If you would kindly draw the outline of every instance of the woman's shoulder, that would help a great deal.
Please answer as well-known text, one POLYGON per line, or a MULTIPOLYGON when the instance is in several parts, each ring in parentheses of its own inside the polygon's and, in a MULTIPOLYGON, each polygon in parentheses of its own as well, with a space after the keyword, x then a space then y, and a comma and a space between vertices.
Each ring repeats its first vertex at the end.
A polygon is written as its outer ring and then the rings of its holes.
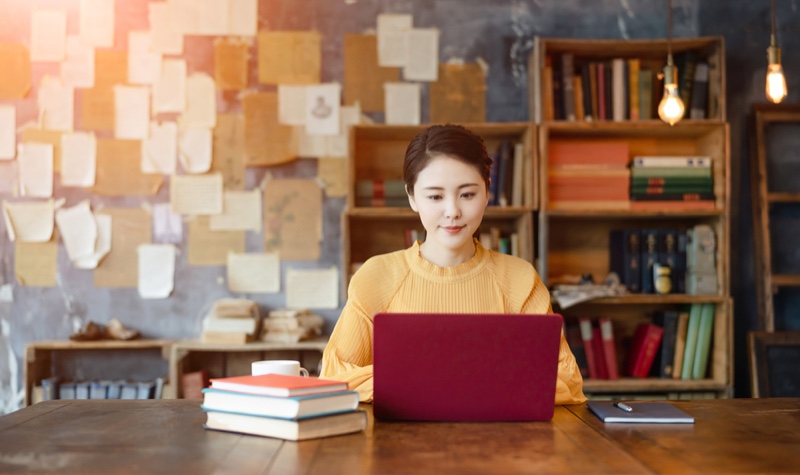
POLYGON ((538 274, 532 264, 522 258, 493 251, 488 251, 489 268, 500 282, 503 288, 508 289, 512 289, 527 295, 536 284, 540 280, 538 274))

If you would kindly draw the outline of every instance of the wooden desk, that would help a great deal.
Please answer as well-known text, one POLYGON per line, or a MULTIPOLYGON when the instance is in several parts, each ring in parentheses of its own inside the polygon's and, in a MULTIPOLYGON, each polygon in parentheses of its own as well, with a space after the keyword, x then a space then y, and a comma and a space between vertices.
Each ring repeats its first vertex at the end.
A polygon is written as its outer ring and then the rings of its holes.
POLYGON ((0 472, 97 473, 301 473, 342 474, 383 473, 651 473, 796 472, 800 464, 800 430, 800 399, 758 400, 688 400, 675 403, 698 419, 694 426, 603 425, 582 406, 557 407, 553 421, 535 423, 390 423, 371 420, 366 432, 297 443, 205 430, 201 427, 205 419, 198 400, 86 401, 45 401, 0 418, 0 472))

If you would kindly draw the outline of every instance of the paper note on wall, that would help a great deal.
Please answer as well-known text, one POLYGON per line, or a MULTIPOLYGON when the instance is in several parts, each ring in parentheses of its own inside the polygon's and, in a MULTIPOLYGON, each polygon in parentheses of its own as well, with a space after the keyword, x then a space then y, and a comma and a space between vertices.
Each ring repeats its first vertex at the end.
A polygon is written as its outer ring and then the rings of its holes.
POLYGON ((81 43, 79 36, 67 36, 66 45, 66 58, 61 64, 61 79, 64 84, 72 88, 90 88, 94 87, 95 62, 95 56, 94 49, 81 43))
POLYGON ((23 129, 21 133, 21 143, 31 143, 48 144, 52 146, 53 150, 53 168, 55 172, 59 172, 61 168, 61 139, 63 132, 38 129, 29 127, 23 129))
POLYGON ((93 252, 88 255, 73 261, 76 268, 83 269, 95 269, 106 255, 110 252, 111 248, 112 224, 112 217, 108 215, 101 215, 95 214, 94 217, 97 229, 97 238, 93 252))
POLYGON ((86 130, 103 131, 113 131, 115 128, 115 109, 114 105, 115 99, 113 90, 108 87, 100 87, 102 88, 83 89, 78 92, 80 99, 81 107, 81 128, 86 130))
POLYGON ((154 51, 166 55, 180 55, 183 53, 184 43, 183 34, 171 21, 169 2, 152 2, 148 4, 148 14, 151 36, 151 46, 154 51))
POLYGON ((186 104, 185 109, 179 120, 179 124, 181 128, 188 128, 192 127, 203 128, 213 128, 216 124, 216 87, 213 78, 206 74, 202 73, 194 73, 186 79, 186 104))
POLYGON ((235 38, 216 38, 214 45, 214 68, 216 84, 219 90, 240 90, 246 88, 248 84, 248 67, 249 45, 244 40, 235 38))
POLYGON ((180 135, 179 150, 178 157, 184 171, 191 174, 204 173, 210 170, 212 158, 212 131, 208 128, 188 128, 181 131, 180 135))
POLYGON ((79 33, 82 43, 87 46, 98 48, 112 48, 114 44, 115 6, 115 0, 80 0, 79 19, 79 33))
POLYGON ((21 202, 3 201, 3 213, 6 230, 10 241, 15 242, 47 242, 53 237, 54 223, 54 213, 55 207, 54 200, 50 199, 45 201, 29 201, 21 202))
POLYGON ((237 114, 219 114, 217 118, 217 124, 213 131, 212 152, 212 162, 211 171, 221 173, 223 177, 223 185, 226 190, 243 190, 245 186, 244 180, 245 170, 244 145, 244 116, 237 114))
POLYGON ((389 83, 384 84, 386 96, 386 104, 385 123, 388 125, 419 125, 421 120, 420 117, 420 85, 417 83, 389 83))
POLYGON ((97 225, 88 200, 85 200, 80 203, 72 207, 59 209, 55 213, 55 220, 58 226, 59 233, 64 243, 68 256, 71 261, 91 256, 95 250, 98 234, 97 225))
POLYGON ((208 266, 218 266, 227 264, 227 257, 229 253, 245 253, 245 231, 213 231, 209 229, 209 216, 195 216, 189 223, 188 248, 188 261, 189 265, 208 266))
POLYGON ((413 19, 412 15, 402 14, 379 14, 377 18, 378 50, 378 61, 380 66, 405 66, 408 55, 408 32, 412 29, 413 23, 413 19))
POLYGON ((96 170, 96 140, 94 134, 84 132, 64 133, 61 138, 62 163, 61 164, 61 186, 90 187, 95 184, 96 170))
POLYGON ((105 208, 98 211, 97 215, 111 216, 111 250, 94 271, 94 287, 134 288, 138 287, 138 262, 137 249, 139 245, 151 243, 151 217, 146 210, 138 208, 105 208))
POLYGON ((130 84, 147 85, 151 85, 157 82, 161 74, 162 56, 151 47, 152 41, 150 31, 129 31, 128 36, 128 81, 130 84))
POLYGON ((115 102, 115 138, 120 139, 144 139, 148 138, 150 118, 150 91, 148 87, 134 86, 124 86, 118 85, 114 86, 115 102))
POLYGON ((305 115, 305 133, 312 135, 324 135, 328 136, 340 134, 340 108, 341 86, 336 83, 325 84, 310 86, 306 86, 305 115))
POLYGON ((298 134, 296 128, 278 124, 278 108, 277 93, 273 92, 246 93, 242 101, 242 107, 244 114, 244 143, 246 160, 245 164, 251 166, 268 166, 288 162, 296 159, 298 151, 298 134))
POLYGON ((258 36, 258 78, 260 83, 267 84, 315 84, 320 82, 321 58, 321 35, 313 31, 259 31, 258 36))
POLYGON ((97 139, 96 174, 95 185, 92 189, 95 194, 110 196, 143 195, 156 195, 163 182, 163 176, 159 174, 145 174, 141 172, 141 141, 135 140, 97 139))
POLYGON ((170 203, 158 203, 153 205, 153 243, 166 243, 181 244, 183 234, 182 227, 182 219, 180 215, 172 212, 170 203))
POLYGON ((322 229, 322 194, 321 189, 315 180, 297 179, 277 179, 267 182, 264 191, 264 235, 266 252, 278 251, 282 260, 318 260, 320 255, 320 245, 322 229))
POLYGON ((16 242, 14 256, 15 274, 17 281, 20 285, 32 287, 55 287, 57 280, 57 261, 58 249, 57 238, 55 234, 50 241, 42 243, 16 242))
POLYGON ((38 93, 39 119, 39 123, 42 128, 46 130, 67 131, 73 130, 74 106, 74 92, 73 88, 63 84, 60 78, 52 76, 44 76, 41 81, 38 93))
POLYGON ((301 85, 278 85, 278 115, 279 123, 286 125, 293 125, 300 126, 305 125, 306 113, 306 91, 309 86, 301 85))
POLYGON ((197 34, 202 35, 215 35, 219 36, 228 34, 229 28, 229 9, 228 0, 205 0, 202 2, 195 2, 194 5, 197 17, 197 34))
POLYGON ((328 269, 288 269, 286 273, 286 307, 291 308, 320 309, 333 309, 338 308, 338 273, 335 266, 328 269))
POLYGON ((223 209, 223 195, 222 176, 218 173, 198 175, 175 175, 171 177, 170 192, 170 200, 172 211, 177 214, 188 215, 207 215, 220 214, 223 209))
POLYGON ((145 299, 160 299, 169 297, 174 288, 175 259, 176 255, 175 245, 170 244, 142 244, 137 247, 138 259, 138 291, 140 296, 145 299))
POLYGON ((215 231, 222 230, 248 230, 260 232, 262 228, 262 202, 261 191, 258 189, 247 191, 225 191, 223 198, 223 213, 210 216, 210 229, 215 231))
POLYGON ((13 99, 23 99, 32 86, 31 71, 32 73, 29 51, 25 45, 14 43, 0 43, 0 62, 3 66, 4 74, 0 75, 0 100, 13 99))
POLYGON ((161 69, 161 73, 157 82, 153 85, 152 100, 152 106, 153 114, 173 112, 183 112, 185 108, 186 98, 186 61, 181 59, 164 59, 161 69))
POLYGON ((377 36, 347 33, 344 36, 344 104, 351 105, 358 102, 364 111, 373 112, 383 112, 385 108, 384 90, 383 84, 389 82, 398 82, 400 78, 400 69, 396 67, 382 67, 378 65, 377 48, 377 36))
POLYGON ((34 10, 31 14, 31 60, 35 62, 49 62, 62 61, 65 56, 65 47, 67 23, 66 11, 62 10, 34 10))
POLYGON ((177 167, 178 133, 178 128, 176 122, 150 122, 150 137, 142 142, 142 150, 141 173, 158 173, 166 175, 173 175, 176 171, 177 167))
POLYGON ((110 87, 116 85, 123 85, 128 83, 128 52, 119 50, 108 50, 102 49, 95 51, 95 88, 110 87))
POLYGON ((486 88, 484 71, 479 64, 443 64, 439 66, 439 77, 437 81, 430 84, 430 123, 467 122, 484 122, 486 118, 486 88))
POLYGON ((0 160, 10 160, 15 158, 16 150, 16 108, 12 105, 8 105, 0 104, 0 160))
POLYGON ((236 36, 253 36, 257 34, 258 14, 258 0, 229 0, 229 34, 236 36))
POLYGON ((438 77, 438 70, 439 30, 434 28, 428 28, 426 29, 413 29, 408 32, 408 56, 406 64, 404 68, 404 79, 407 81, 435 81, 438 77))
POLYGON ((20 195, 28 197, 51 197, 53 193, 53 148, 51 144, 29 143, 18 144, 19 179, 20 187, 20 195))
POLYGON ((231 292, 252 293, 276 293, 280 291, 280 261, 278 253, 247 253, 243 254, 229 253, 227 260, 227 278, 228 288, 231 292))
POLYGON ((325 195, 329 197, 336 197, 347 196, 346 160, 339 158, 324 158, 322 157, 318 159, 318 170, 317 174, 324 183, 325 195))

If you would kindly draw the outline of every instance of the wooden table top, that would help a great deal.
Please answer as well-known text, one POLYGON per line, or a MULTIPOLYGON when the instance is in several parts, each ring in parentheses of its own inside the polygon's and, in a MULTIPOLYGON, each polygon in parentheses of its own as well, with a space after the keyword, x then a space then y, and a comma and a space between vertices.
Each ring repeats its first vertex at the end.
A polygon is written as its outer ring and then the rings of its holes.
POLYGON ((294 443, 273 439, 205 430, 202 425, 206 419, 196 400, 88 401, 46 401, 0 417, 0 473, 218 473, 337 474, 383 473, 696 473, 729 472, 797 472, 800 462, 800 399, 732 400, 675 401, 676 405, 696 416, 696 425, 603 425, 583 405, 557 407, 552 421, 519 423, 405 423, 373 421, 370 405, 361 405, 371 413, 366 432, 294 443))

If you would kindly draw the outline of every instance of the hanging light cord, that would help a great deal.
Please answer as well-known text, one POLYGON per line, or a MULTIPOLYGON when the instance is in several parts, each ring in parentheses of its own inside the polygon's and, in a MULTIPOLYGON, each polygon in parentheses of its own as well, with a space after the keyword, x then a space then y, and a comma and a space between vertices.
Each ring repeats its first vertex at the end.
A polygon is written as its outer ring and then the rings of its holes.
POLYGON ((672 0, 668 0, 668 56, 671 57, 672 53, 671 49, 672 31, 672 0))
POLYGON ((775 9, 775 0, 771 0, 771 42, 773 46, 777 44, 776 36, 776 32, 775 9))

